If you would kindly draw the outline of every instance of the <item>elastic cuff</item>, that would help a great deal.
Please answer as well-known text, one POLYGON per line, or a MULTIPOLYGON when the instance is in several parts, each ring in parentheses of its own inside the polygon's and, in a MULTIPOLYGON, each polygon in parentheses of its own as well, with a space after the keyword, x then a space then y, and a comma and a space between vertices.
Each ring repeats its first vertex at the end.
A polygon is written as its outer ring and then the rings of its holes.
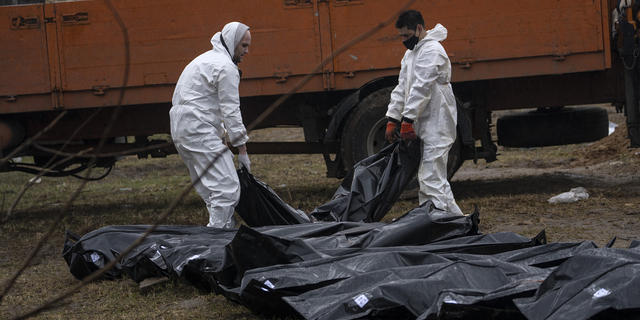
POLYGON ((396 124, 400 124, 400 121, 397 120, 393 118, 389 117, 388 116, 388 121, 396 124))
POLYGON ((413 131, 413 127, 412 124, 408 123, 402 123, 401 126, 401 133, 404 132, 413 131))
POLYGON ((408 119, 410 118, 403 117, 402 120, 402 122, 406 122, 412 124, 414 123, 414 120, 408 119))

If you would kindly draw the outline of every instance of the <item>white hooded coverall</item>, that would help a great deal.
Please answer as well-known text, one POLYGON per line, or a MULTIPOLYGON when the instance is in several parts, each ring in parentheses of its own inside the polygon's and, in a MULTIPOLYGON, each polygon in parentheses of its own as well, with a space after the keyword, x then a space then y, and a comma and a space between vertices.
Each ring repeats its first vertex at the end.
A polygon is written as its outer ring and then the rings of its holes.
POLYGON ((402 60, 398 84, 391 94, 391 98, 386 116, 400 121, 403 117, 414 121, 413 126, 416 133, 422 140, 423 144, 422 160, 418 173, 420 187, 419 198, 420 205, 430 199, 437 208, 454 213, 463 214, 454 199, 447 177, 447 167, 448 153, 456 138, 457 111, 455 99, 450 82, 451 76, 451 66, 448 56, 439 41, 446 40, 448 30, 438 23, 412 50, 407 50, 402 60))
POLYGON ((231 228, 235 226, 234 211, 240 197, 240 185, 233 161, 233 155, 224 142, 225 127, 231 144, 237 147, 245 144, 249 138, 240 113, 239 85, 240 79, 239 70, 232 60, 235 49, 249 28, 245 25, 237 22, 233 22, 226 25, 221 32, 216 33, 211 39, 212 49, 199 56, 186 66, 178 81, 174 92, 170 114, 171 135, 177 150, 189 170, 193 182, 202 174, 201 180, 193 186, 205 202, 210 216, 208 227, 231 228), (221 43, 222 36, 229 52, 221 43), (212 161, 213 165, 202 175, 212 161))

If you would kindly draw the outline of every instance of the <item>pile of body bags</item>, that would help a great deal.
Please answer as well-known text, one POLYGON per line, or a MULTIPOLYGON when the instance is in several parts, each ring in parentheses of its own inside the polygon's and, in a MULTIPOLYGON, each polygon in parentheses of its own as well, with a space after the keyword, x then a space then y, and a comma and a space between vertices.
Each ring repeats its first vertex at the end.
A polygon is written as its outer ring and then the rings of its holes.
MULTIPOLYGON (((243 225, 236 229, 219 229, 200 226, 159 226, 115 266, 104 274, 104 279, 114 279, 126 275, 138 283, 149 278, 165 276, 178 279, 203 291, 220 294, 267 318, 332 319, 638 319, 640 314, 640 242, 634 241, 628 249, 611 249, 614 239, 602 249, 591 241, 572 243, 547 243, 544 231, 532 239, 508 232, 484 235, 479 230, 479 211, 463 217, 440 210, 428 201, 389 223, 379 222, 390 209, 417 171, 420 159, 420 144, 395 142, 375 155, 360 162, 350 171, 331 201, 307 214, 284 203, 267 185, 241 170, 242 198, 236 210, 249 227, 243 225)), ((72 274, 80 280, 120 256, 150 226, 109 226, 80 237, 67 230, 63 254, 72 274)))

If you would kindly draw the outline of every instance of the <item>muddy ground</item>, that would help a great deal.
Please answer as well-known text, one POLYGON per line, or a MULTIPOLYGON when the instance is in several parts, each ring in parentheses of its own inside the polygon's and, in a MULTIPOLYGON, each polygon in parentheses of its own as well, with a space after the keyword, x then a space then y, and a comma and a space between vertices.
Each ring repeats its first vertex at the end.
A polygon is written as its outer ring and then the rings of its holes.
POLYGON ((610 121, 619 125, 612 135, 594 143, 577 146, 553 147, 567 150, 567 157, 545 157, 550 153, 542 148, 535 150, 510 150, 500 147, 499 151, 508 158, 517 152, 530 154, 487 164, 481 161, 477 165, 468 160, 451 180, 456 199, 469 209, 469 205, 486 200, 493 204, 484 204, 485 223, 480 224, 485 232, 512 231, 530 236, 538 230, 545 230, 552 242, 593 240, 601 247, 614 237, 617 237, 614 247, 627 247, 634 240, 640 240, 640 149, 629 149, 624 116, 615 112, 614 107, 607 107, 610 121), (589 199, 570 204, 550 204, 545 200, 576 187, 585 187, 589 193, 589 199))

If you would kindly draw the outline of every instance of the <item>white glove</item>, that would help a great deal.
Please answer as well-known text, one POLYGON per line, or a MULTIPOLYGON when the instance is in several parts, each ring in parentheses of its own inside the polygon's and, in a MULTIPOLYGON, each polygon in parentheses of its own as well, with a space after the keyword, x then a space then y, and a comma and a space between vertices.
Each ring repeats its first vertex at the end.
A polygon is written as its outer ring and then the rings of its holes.
POLYGON ((248 173, 249 172, 250 174, 250 160, 248 156, 248 154, 240 154, 239 153, 238 158, 240 164, 240 168, 245 167, 248 173))

